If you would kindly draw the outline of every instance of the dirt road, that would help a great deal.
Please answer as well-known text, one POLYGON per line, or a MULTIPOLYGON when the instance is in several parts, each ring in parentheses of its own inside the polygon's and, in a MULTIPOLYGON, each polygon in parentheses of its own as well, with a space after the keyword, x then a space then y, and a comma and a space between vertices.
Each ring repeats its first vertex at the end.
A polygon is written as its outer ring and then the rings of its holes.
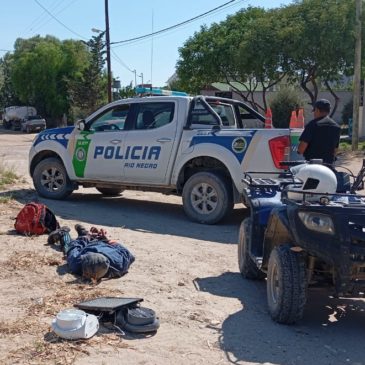
MULTIPOLYGON (((363 300, 340 300, 329 297, 329 292, 311 289, 303 321, 294 326, 284 326, 273 323, 267 314, 265 282, 253 282, 242 279, 237 268, 237 240, 239 223, 248 212, 239 206, 230 219, 217 226, 208 226, 191 223, 185 216, 179 198, 150 193, 128 192, 117 198, 104 198, 93 189, 76 191, 67 201, 41 200, 53 210, 62 224, 73 228, 75 223, 106 228, 110 236, 120 241, 135 254, 136 260, 125 277, 102 282, 97 286, 90 286, 69 274, 61 253, 46 245, 46 236, 28 238, 12 233, 13 218, 24 203, 37 198, 27 172, 27 154, 34 135, 0 131, 0 159, 13 167, 26 179, 10 189, 15 201, 1 205, 0 224, 0 364, 7 364, 213 364, 332 364, 365 364, 365 305, 363 300), (156 310, 162 325, 154 336, 148 337, 137 335, 117 336, 115 331, 105 329, 88 341, 76 342, 60 341, 50 333, 50 322, 57 312, 87 298, 114 295, 145 298, 143 304, 156 310)), ((358 170, 360 158, 348 158, 348 164, 358 170)))

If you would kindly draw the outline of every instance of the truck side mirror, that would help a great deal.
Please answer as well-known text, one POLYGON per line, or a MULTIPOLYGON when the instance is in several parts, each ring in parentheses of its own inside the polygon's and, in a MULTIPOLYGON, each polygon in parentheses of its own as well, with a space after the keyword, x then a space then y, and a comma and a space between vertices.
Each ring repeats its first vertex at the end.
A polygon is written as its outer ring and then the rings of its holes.
POLYGON ((80 119, 82 120, 78 120, 76 123, 76 128, 81 131, 83 131, 85 128, 85 124, 86 124, 84 119, 80 119))

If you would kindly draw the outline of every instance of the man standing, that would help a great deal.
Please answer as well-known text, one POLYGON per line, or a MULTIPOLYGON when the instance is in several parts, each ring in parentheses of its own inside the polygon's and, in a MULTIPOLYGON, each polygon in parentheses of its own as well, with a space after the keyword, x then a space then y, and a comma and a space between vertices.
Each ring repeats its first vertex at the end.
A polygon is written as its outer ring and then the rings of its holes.
POLYGON ((321 99, 316 101, 313 107, 314 117, 305 127, 299 139, 300 142, 298 146, 298 153, 303 155, 306 160, 317 159, 322 159, 324 164, 333 164, 339 143, 340 137, 340 127, 334 120, 329 117, 331 106, 329 101, 325 99, 321 99))

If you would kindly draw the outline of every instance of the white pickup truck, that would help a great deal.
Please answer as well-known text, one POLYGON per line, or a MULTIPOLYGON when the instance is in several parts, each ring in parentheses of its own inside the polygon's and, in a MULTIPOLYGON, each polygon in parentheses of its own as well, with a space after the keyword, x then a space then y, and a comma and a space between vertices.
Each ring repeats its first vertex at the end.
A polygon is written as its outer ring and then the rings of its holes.
POLYGON ((35 188, 41 196, 53 199, 64 199, 79 186, 94 187, 104 195, 116 196, 126 189, 149 191, 181 195, 184 209, 189 218, 200 223, 213 224, 219 221, 233 209, 234 204, 241 202, 242 180, 245 171, 281 171, 280 161, 285 160, 290 150, 290 129, 264 129, 264 117, 241 101, 214 97, 158 96, 118 100, 103 107, 84 120, 78 121, 75 126, 44 131, 37 136, 30 150, 29 167, 35 188))

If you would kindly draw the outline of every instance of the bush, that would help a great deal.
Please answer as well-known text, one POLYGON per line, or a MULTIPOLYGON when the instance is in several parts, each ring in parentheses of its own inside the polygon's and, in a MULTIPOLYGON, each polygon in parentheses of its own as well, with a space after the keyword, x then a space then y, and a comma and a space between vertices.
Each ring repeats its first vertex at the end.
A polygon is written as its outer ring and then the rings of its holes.
POLYGON ((276 128, 288 128, 292 111, 301 108, 303 104, 300 96, 298 92, 292 89, 287 88, 283 88, 274 95, 270 101, 270 106, 272 111, 273 117, 273 126, 276 128))

